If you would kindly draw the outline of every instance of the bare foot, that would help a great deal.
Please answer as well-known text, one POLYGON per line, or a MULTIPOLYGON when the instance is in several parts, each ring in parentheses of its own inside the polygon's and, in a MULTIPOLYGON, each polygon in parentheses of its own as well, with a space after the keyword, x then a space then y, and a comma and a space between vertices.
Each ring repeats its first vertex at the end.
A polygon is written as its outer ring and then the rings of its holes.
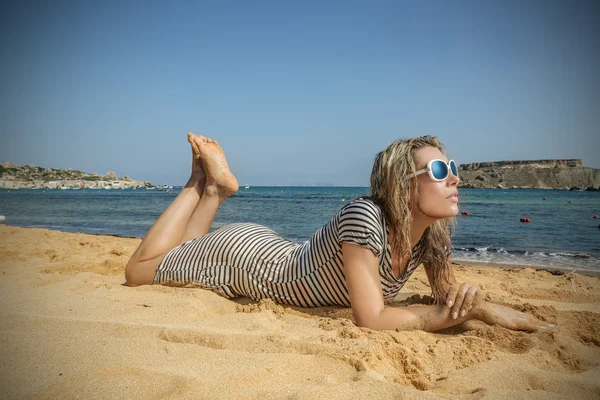
POLYGON ((200 149, 196 141, 198 139, 202 142, 206 141, 198 138, 202 138, 197 136, 191 132, 189 132, 187 137, 192 149, 192 172, 188 184, 198 185, 199 189, 203 190, 205 185, 206 179, 206 175, 203 163, 201 158, 201 154, 200 149))
POLYGON ((540 320, 531 315, 513 309, 509 307, 487 302, 482 307, 482 314, 480 319, 491 325, 498 324, 508 329, 528 331, 536 331, 540 329, 545 329, 554 328, 554 325, 540 320))
POLYGON ((194 141, 199 150, 206 174, 206 181, 204 189, 204 193, 211 195, 217 195, 223 200, 238 191, 238 181, 229 169, 224 153, 222 149, 215 140, 201 136, 196 136, 194 141))

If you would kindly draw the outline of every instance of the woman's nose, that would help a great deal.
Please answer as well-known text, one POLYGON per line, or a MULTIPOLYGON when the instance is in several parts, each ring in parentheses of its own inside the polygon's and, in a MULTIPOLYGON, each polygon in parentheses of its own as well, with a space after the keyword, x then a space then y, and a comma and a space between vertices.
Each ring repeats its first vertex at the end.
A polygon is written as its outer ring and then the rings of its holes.
POLYGON ((457 186, 460 181, 460 178, 452 173, 450 173, 447 179, 449 182, 450 186, 457 186))

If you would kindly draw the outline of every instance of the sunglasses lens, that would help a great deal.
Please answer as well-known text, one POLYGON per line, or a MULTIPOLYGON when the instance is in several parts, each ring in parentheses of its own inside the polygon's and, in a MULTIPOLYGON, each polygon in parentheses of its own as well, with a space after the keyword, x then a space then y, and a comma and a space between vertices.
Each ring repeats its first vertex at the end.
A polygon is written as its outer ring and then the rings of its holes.
POLYGON ((448 176, 448 168, 447 164, 442 161, 438 160, 435 160, 431 165, 431 172, 434 178, 438 180, 443 180, 447 178, 448 176))
POLYGON ((457 177, 458 177, 458 172, 456 162, 455 164, 454 160, 451 160, 450 163, 450 168, 452 173, 457 177))

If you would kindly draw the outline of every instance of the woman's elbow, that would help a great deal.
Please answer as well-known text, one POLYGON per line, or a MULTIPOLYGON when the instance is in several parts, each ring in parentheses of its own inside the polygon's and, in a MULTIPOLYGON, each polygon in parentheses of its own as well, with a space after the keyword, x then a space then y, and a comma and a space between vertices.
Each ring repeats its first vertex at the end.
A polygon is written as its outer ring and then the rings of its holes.
POLYGON ((424 328, 424 321, 422 317, 409 313, 403 312, 403 310, 395 308, 383 310, 379 313, 369 315, 355 316, 356 326, 366 328, 373 330, 381 331, 385 330, 406 331, 418 329, 423 330, 424 328))
POLYGON ((356 319, 356 326, 362 328, 366 328, 373 329, 372 326, 372 325, 369 321, 362 319, 356 319))
POLYGON ((358 315, 354 315, 356 323, 356 326, 363 328, 367 328, 373 330, 382 330, 380 322, 380 318, 379 314, 369 315, 358 315))

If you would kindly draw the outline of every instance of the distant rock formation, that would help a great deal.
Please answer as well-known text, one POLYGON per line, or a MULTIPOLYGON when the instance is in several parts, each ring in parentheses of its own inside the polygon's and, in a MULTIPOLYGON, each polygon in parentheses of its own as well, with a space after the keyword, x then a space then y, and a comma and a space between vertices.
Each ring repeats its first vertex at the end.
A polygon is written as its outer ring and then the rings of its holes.
POLYGON ((460 168, 466 170, 478 169, 492 167, 499 167, 530 166, 540 168, 553 168, 557 166, 562 167, 583 167, 582 159, 567 159, 563 160, 557 159, 547 159, 545 160, 530 160, 508 161, 484 162, 480 162, 460 165, 460 168))
POLYGON ((78 188, 101 189, 121 189, 145 187, 152 187, 153 185, 147 181, 136 181, 126 176, 122 178, 118 178, 114 172, 109 172, 105 175, 100 175, 96 173, 87 173, 77 170, 68 169, 64 170, 59 169, 38 167, 30 164, 22 166, 17 165, 7 162, 0 164, 0 188, 11 189, 69 189, 78 188))
POLYGON ((472 188, 528 188, 594 190, 600 190, 600 169, 584 167, 581 159, 548 159, 544 160, 503 161, 491 162, 481 162, 459 165, 460 182, 459 187, 472 188))

